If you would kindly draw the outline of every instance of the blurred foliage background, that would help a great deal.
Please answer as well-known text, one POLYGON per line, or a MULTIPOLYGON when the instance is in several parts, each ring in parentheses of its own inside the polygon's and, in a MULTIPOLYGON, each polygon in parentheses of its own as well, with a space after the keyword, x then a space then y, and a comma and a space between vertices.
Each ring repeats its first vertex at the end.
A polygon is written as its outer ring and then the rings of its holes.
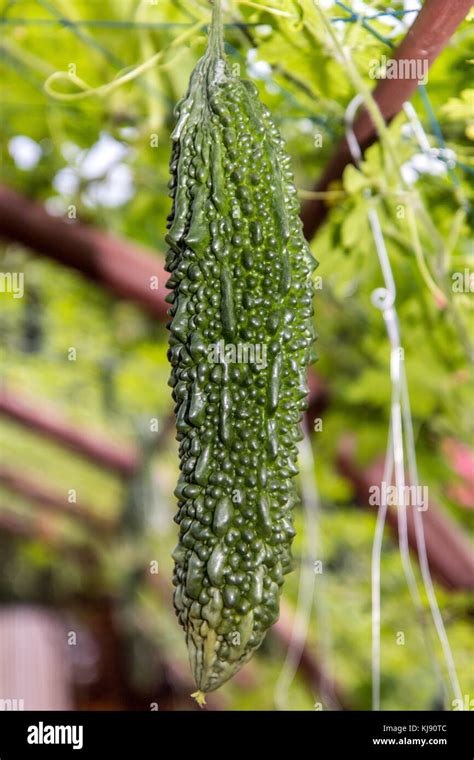
MULTIPOLYGON (((388 127, 384 145, 370 148, 360 170, 350 167, 326 197, 331 212, 311 243, 323 282, 315 297, 319 360, 315 370, 325 397, 321 428, 310 434, 314 461, 306 488, 319 495, 319 508, 297 512, 296 572, 287 578, 284 593, 287 630, 302 615, 310 615, 307 651, 337 683, 338 700, 302 666, 288 679, 282 670, 290 640, 272 633, 245 671, 208 700, 217 709, 332 708, 371 709, 371 618, 370 561, 376 515, 356 504, 354 485, 340 470, 340 451, 349 434, 355 442, 354 465, 361 473, 384 454, 390 413, 390 354, 382 318, 369 299, 382 280, 367 219, 366 187, 374 192, 395 277, 421 480, 444 515, 467 535, 472 523, 472 485, 464 481, 472 466, 472 454, 460 445, 472 443, 472 288, 453 289, 453 275, 472 271, 472 190, 474 131, 471 22, 466 19, 431 70, 426 88, 411 100, 433 150, 423 154, 404 114, 388 127), (400 213, 402 189, 426 209, 414 219, 424 258, 416 257, 409 213, 400 213), (301 584, 308 584, 316 560, 322 561, 323 572, 315 576, 316 592, 301 605, 301 584), (387 144, 397 157, 398 167, 387 168, 387 144), (452 445, 464 453, 464 469, 457 467, 452 445)), ((136 305, 116 298, 79 274, 9 240, 0 249, 2 271, 25 273, 25 297, 0 292, 1 387, 32 400, 38 410, 53 408, 73 427, 106 437, 118 447, 139 450, 141 465, 132 476, 118 476, 0 415, 1 466, 47 485, 65 499, 65 514, 52 513, 10 487, 0 485, 0 514, 22 518, 23 533, 2 523, 0 534, 0 589, 2 605, 34 603, 60 612, 78 638, 73 660, 74 703, 80 707, 193 709, 184 640, 171 608, 171 552, 176 539, 174 487, 177 475, 176 444, 165 423, 172 410, 168 379, 166 327, 136 305), (112 534, 66 515, 69 488, 94 515, 115 521, 112 534), (157 442, 145 432, 156 418, 161 432, 157 442), (148 566, 155 560, 160 566, 156 577, 148 566)), ((185 92, 190 72, 207 44, 204 28, 167 53, 162 62, 129 83, 79 99, 64 98, 80 91, 77 85, 50 75, 71 71, 91 88, 101 87, 169 45, 196 22, 209 23, 209 3, 192 0, 0 0, 1 95, 0 144, 2 184, 46 206, 50 214, 70 216, 150 249, 162 258, 169 205, 167 182, 174 105, 185 92)), ((402 39, 420 4, 393 1, 390 16, 377 16, 368 29, 351 17, 353 10, 371 15, 387 9, 382 2, 321 3, 274 0, 268 3, 227 3, 226 51, 243 76, 253 79, 285 138, 303 201, 307 197, 344 131, 344 110, 355 93, 354 74, 371 89, 370 66, 402 39), (321 12, 331 26, 339 48, 321 21, 321 12)), ((427 649, 407 587, 395 538, 386 530, 382 563, 382 708, 387 709, 431 709, 444 704, 432 657, 427 649)), ((467 590, 435 586, 465 696, 474 693, 471 632, 472 600, 467 590)))

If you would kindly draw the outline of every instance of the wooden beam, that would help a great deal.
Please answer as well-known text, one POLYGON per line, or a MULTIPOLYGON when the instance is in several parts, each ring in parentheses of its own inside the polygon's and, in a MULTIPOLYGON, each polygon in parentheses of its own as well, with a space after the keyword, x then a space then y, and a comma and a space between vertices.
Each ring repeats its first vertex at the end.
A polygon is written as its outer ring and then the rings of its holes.
MULTIPOLYGON (((463 532, 450 517, 430 501, 428 509, 420 513, 423 521, 427 554, 430 569, 437 581, 447 588, 453 590, 474 590, 474 553, 472 547, 463 532)), ((369 490, 372 486, 381 484, 383 477, 383 460, 379 459, 370 467, 363 471, 355 464, 354 440, 347 438, 340 448, 338 459, 339 470, 353 485, 357 501, 362 506, 369 508, 369 490)), ((408 507, 407 512, 408 538, 409 545, 416 555, 418 554, 413 510, 408 507)), ((398 519, 396 509, 389 507, 387 514, 387 524, 394 536, 398 539, 398 519)))
POLYGON ((127 446, 119 445, 108 438, 96 432, 90 432, 76 427, 66 420, 54 409, 43 403, 36 403, 4 389, 0 393, 0 413, 34 432, 39 433, 52 440, 79 454, 95 464, 124 476, 129 476, 136 470, 138 463, 138 455, 135 450, 127 446))
MULTIPOLYGON (((393 56, 394 61, 418 61, 428 69, 446 46, 452 36, 471 8, 471 0, 426 0, 415 21, 393 56)), ((388 123, 401 111, 405 102, 409 100, 418 86, 418 78, 409 76, 405 78, 379 80, 373 92, 373 97, 379 108, 384 120, 388 123)), ((319 180, 313 188, 315 192, 325 192, 331 183, 340 179, 346 166, 353 163, 348 144, 345 137, 337 146, 319 180)), ((312 238, 324 220, 329 209, 325 201, 313 199, 305 203, 302 212, 302 217, 305 236, 308 240, 312 238)), ((354 124, 354 132, 363 152, 376 140, 378 136, 371 118, 365 109, 361 108, 354 124)))
POLYGON ((74 268, 96 283, 112 292, 115 296, 136 302, 153 316, 165 321, 169 305, 165 302, 166 290, 165 285, 168 275, 164 270, 163 257, 140 246, 126 241, 78 221, 69 221, 49 214, 43 206, 37 202, 26 198, 9 188, 0 185, 0 237, 19 243, 66 266, 74 268))
POLYGON ((30 501, 34 502, 44 509, 53 513, 76 519, 95 531, 110 532, 116 523, 112 520, 99 515, 91 508, 83 504, 68 502, 65 495, 51 490, 22 473, 0 466, 0 485, 23 496, 30 501))

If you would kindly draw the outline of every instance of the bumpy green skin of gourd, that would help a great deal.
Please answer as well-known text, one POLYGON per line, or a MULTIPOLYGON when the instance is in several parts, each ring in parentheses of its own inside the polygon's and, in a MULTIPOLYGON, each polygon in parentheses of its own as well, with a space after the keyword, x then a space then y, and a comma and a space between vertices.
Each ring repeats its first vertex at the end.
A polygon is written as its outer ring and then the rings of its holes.
POLYGON ((294 535, 292 509, 298 500, 294 484, 300 424, 307 397, 306 368, 312 357, 314 340, 311 274, 316 265, 302 234, 297 196, 283 142, 265 106, 258 100, 256 86, 232 75, 224 59, 222 45, 211 33, 209 48, 192 73, 188 93, 177 107, 170 184, 173 207, 169 220, 167 266, 171 323, 168 355, 172 366, 170 382, 176 407, 181 475, 177 485, 179 541, 174 553, 174 607, 185 632, 193 674, 199 690, 206 693, 219 687, 249 659, 279 615, 279 598, 284 575, 292 569, 291 544, 294 535), (260 362, 232 362, 228 347, 260 346, 260 362), (213 346, 225 346, 217 362, 213 346))

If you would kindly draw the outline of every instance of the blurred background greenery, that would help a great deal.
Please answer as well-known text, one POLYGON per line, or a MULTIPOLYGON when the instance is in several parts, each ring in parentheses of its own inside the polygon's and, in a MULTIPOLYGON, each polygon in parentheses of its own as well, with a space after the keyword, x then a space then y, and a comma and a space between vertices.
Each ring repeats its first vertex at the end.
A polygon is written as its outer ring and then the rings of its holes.
MULTIPOLYGON (((382 280, 367 219, 366 187, 374 192, 396 283, 421 482, 429 486, 430 502, 466 547, 473 517, 471 360, 472 288, 453 289, 453 275, 472 271, 471 204, 474 126, 470 21, 466 20, 433 66, 425 92, 417 92, 412 101, 433 150, 423 154, 403 114, 391 123, 383 146, 370 147, 360 171, 350 167, 326 198, 330 214, 311 242, 323 283, 315 298, 319 358, 309 416, 314 463, 305 474, 306 488, 320 502, 296 513, 295 572, 285 581, 283 618, 245 670, 208 700, 211 709, 371 709, 371 607, 370 564, 375 518, 356 484, 384 454, 390 413, 390 355, 383 319, 369 299, 382 280), (415 256, 412 229, 399 203, 403 186, 426 211, 414 220, 424 259, 415 256), (307 639, 299 668, 286 661, 292 629, 309 614, 307 639), (392 147, 400 165, 388 169, 386 151, 392 147), (320 559, 324 572, 314 575, 313 564, 320 559)), ((166 324, 138 304, 123 299, 78 272, 8 238, 0 247, 1 270, 25 274, 25 297, 0 292, 1 389, 36 413, 60 416, 64 425, 127 455, 136 463, 121 470, 95 463, 4 410, 0 415, 0 616, 17 605, 51 611, 78 640, 66 649, 69 697, 77 708, 194 709, 184 639, 171 607, 171 552, 176 540, 174 487, 177 475, 177 451, 169 421, 171 411, 166 324), (55 509, 43 495, 34 499, 24 480, 58 496, 55 509), (73 516, 72 488, 85 514, 73 516), (112 529, 93 521, 107 517, 112 529), (156 418, 159 435, 148 432, 156 418)), ((148 249, 150 255, 162 259, 169 203, 167 183, 174 106, 186 90, 189 74, 207 44, 203 28, 164 56, 162 62, 126 84, 77 99, 63 98, 80 92, 77 84, 50 75, 71 71, 91 88, 98 88, 168 46, 195 23, 209 21, 208 3, 195 0, 0 0, 1 95, 0 144, 2 185, 44 206, 50 215, 93 227, 148 249)), ((383 2, 321 3, 322 10, 352 66, 341 61, 312 1, 227 4, 227 53, 242 75, 253 79, 285 138, 303 201, 308 197, 344 130, 344 109, 355 94, 353 72, 370 88, 369 67, 403 37, 420 4, 393 1, 390 16, 378 16, 367 29, 351 17, 352 11, 373 14, 387 9, 383 2)), ((406 583, 395 535, 386 530, 382 561, 382 708, 427 709, 453 704, 443 696, 434 661, 444 667, 438 645, 428 651, 406 583)), ((464 695, 473 694, 471 577, 437 578, 436 589, 464 695)), ((454 550, 441 534, 437 552, 454 550)))

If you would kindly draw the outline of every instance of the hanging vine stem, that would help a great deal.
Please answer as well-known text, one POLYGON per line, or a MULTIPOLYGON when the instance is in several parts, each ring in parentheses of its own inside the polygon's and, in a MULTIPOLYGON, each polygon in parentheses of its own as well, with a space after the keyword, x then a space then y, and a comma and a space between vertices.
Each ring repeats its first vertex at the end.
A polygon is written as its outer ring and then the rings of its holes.
MULTIPOLYGON (((373 98, 370 91, 353 63, 347 50, 342 47, 330 23, 326 17, 317 0, 313 0, 313 6, 320 19, 322 25, 331 41, 335 53, 339 61, 345 65, 348 76, 354 88, 360 95, 363 99, 364 105, 372 119, 382 142, 391 161, 394 169, 399 169, 399 164, 395 149, 388 136, 388 131, 383 117, 377 104, 373 98)), ((313 26, 310 21, 306 20, 305 24, 309 31, 315 39, 318 39, 317 31, 313 26)), ((356 24, 361 23, 358 20, 356 24)))
MULTIPOLYGON (((411 597, 419 616, 422 629, 438 678, 440 674, 437 661, 425 619, 425 615, 411 561, 408 542, 408 530, 405 494, 405 444, 407 450, 410 483, 415 487, 414 517, 416 541, 423 581, 428 597, 433 621, 443 652, 453 693, 462 705, 461 691, 449 642, 435 594, 428 562, 423 524, 418 500, 418 476, 408 388, 403 360, 403 349, 396 306, 396 288, 392 270, 377 212, 369 189, 364 194, 369 202, 368 217, 385 286, 377 289, 372 293, 372 302, 383 314, 391 350, 390 373, 392 392, 390 424, 384 471, 385 484, 390 484, 394 473, 397 492, 397 506, 399 545, 402 565, 411 597)), ((372 551, 372 659, 373 710, 380 710, 380 569, 383 533, 387 511, 387 501, 382 501, 379 507, 372 551)), ((362 153, 353 128, 355 113, 364 100, 359 94, 350 103, 346 111, 346 139, 356 166, 360 165, 362 153)))
MULTIPOLYGON (((372 579, 371 585, 372 603, 372 708, 375 712, 380 710, 381 646, 381 560, 383 537, 388 507, 387 500, 383 498, 378 509, 372 549, 371 571, 372 579)), ((383 476, 384 482, 388 483, 392 481, 393 469, 392 427, 390 422, 383 476)))
MULTIPOLYGON (((340 61, 344 63, 348 75, 354 88, 363 99, 364 106, 371 117, 378 133, 382 145, 389 156, 393 167, 396 171, 406 192, 410 192, 417 207, 419 213, 430 235, 436 242, 438 246, 444 249, 444 243, 425 208, 419 194, 407 188, 402 176, 401 169, 396 150, 390 135, 387 125, 371 92, 360 75, 348 51, 342 47, 332 27, 318 3, 313 0, 315 8, 330 38, 334 49, 340 61)), ((312 35, 317 39, 316 32, 309 23, 308 28, 312 35)), ((354 23, 360 25, 360 19, 354 23)))
MULTIPOLYGON (((358 13, 353 13, 351 8, 338 0, 336 0, 336 4, 352 15, 348 17, 337 19, 331 18, 331 24, 336 20, 346 22, 352 24, 356 21, 358 26, 362 25, 365 30, 374 37, 393 50, 395 46, 391 40, 374 29, 368 21, 375 20, 379 17, 387 16, 395 19, 398 17, 411 14, 417 15, 419 11, 415 9, 399 12, 392 10, 388 12, 377 13, 370 17, 362 15, 358 13)), ((446 144, 438 122, 437 121, 427 94, 426 86, 422 84, 417 87, 420 94, 435 137, 440 147, 441 155, 446 151, 446 144)), ((460 205, 469 208, 469 203, 465 195, 461 190, 461 185, 454 169, 442 155, 440 158, 446 162, 450 178, 455 188, 455 194, 460 205)), ((414 114, 414 110, 408 102, 404 105, 405 112, 409 107, 414 114)), ((461 167, 459 162, 455 160, 455 164, 461 167)), ((431 152, 431 149, 428 142, 428 151, 431 152)))
MULTIPOLYGON (((408 396, 398 318, 395 306, 396 290, 390 265, 375 207, 369 207, 368 215, 386 287, 377 289, 372 295, 372 303, 382 311, 391 347, 391 368, 390 372, 392 388, 391 413, 383 482, 390 485, 394 473, 398 496, 397 506, 399 546, 402 565, 408 588, 419 618, 427 649, 433 663, 438 681, 445 695, 444 683, 432 642, 410 556, 408 541, 408 529, 405 496, 405 469, 404 438, 410 461, 416 461, 413 437, 408 441, 406 429, 408 416, 411 424, 411 413, 406 407, 408 396), (404 386, 407 393, 403 397, 404 386)), ((387 504, 385 499, 379 506, 372 555, 372 602, 373 606, 372 629, 372 663, 373 709, 380 710, 380 569, 383 534, 387 511, 387 504)), ((458 696, 458 684, 455 672, 453 679, 452 657, 434 592, 430 605, 436 629, 443 648, 453 691, 458 696)), ((420 558, 424 552, 427 564, 426 549, 422 522, 419 522, 423 541, 417 534, 417 547, 420 558)), ((418 504, 413 504, 415 519, 421 520, 418 504)))
POLYGON ((304 432, 305 437, 299 446, 300 474, 305 523, 305 544, 301 553, 302 557, 300 568, 296 609, 289 644, 286 655, 285 660, 275 685, 273 699, 277 710, 287 710, 289 688, 296 674, 305 643, 307 639, 311 620, 315 587, 315 577, 310 566, 305 561, 309 548, 315 546, 317 542, 316 514, 317 506, 317 496, 312 488, 308 488, 308 479, 313 479, 311 455, 308 451, 307 431, 304 432))
MULTIPOLYGON (((330 709, 341 711, 342 707, 334 690, 332 659, 332 637, 329 612, 326 600, 326 591, 324 579, 324 564, 323 564, 318 583, 314 583, 314 604, 316 618, 319 622, 319 630, 318 643, 321 660, 324 665, 324 669, 321 674, 320 694, 323 704, 330 709)), ((306 482, 302 484, 302 497, 308 505, 314 516, 314 526, 311 544, 314 553, 323 563, 323 547, 321 535, 321 526, 322 510, 317 479, 315 472, 314 456, 310 437, 305 417, 303 424, 304 439, 300 444, 300 454, 302 458, 302 473, 307 472, 306 482)), ((313 579, 315 569, 313 566, 313 579)))
MULTIPOLYGON (((422 277, 439 306, 444 305, 449 311, 458 330, 460 342, 469 362, 474 363, 474 351, 458 310, 444 272, 444 289, 436 283, 426 264, 418 232, 417 216, 423 224, 430 239, 436 247, 438 261, 444 261, 446 257, 445 252, 445 244, 426 209, 420 194, 412 188, 407 188, 403 178, 395 147, 391 138, 388 128, 377 104, 355 66, 347 49, 343 48, 338 39, 318 2, 313 0, 312 4, 318 15, 331 41, 334 50, 340 61, 344 63, 350 80, 362 99, 364 105, 372 119, 379 135, 379 139, 384 149, 383 154, 387 151, 398 176, 405 195, 412 199, 413 209, 410 205, 413 224, 408 224, 412 249, 415 253, 418 268, 422 277)), ((318 40, 317 31, 310 22, 306 21, 306 26, 314 38, 318 40)), ((380 189, 381 194, 387 195, 386 191, 380 189)), ((360 18, 354 24, 360 24, 360 18)))
MULTIPOLYGON (((303 426, 303 439, 299 445, 300 476, 302 499, 305 518, 305 549, 301 563, 296 611, 289 645, 284 663, 274 689, 274 703, 278 710, 288 710, 288 698, 289 688, 296 675, 310 627, 312 610, 314 604, 321 633, 319 640, 320 659, 324 666, 324 671, 321 671, 320 694, 325 707, 337 710, 342 709, 332 687, 330 660, 331 660, 331 646, 329 624, 323 592, 322 583, 316 583, 315 568, 312 561, 308 563, 304 562, 305 557, 311 559, 315 556, 320 559, 322 555, 322 547, 319 527, 321 515, 321 508, 317 484, 315 480, 314 459, 309 433, 305 420, 303 426)), ((319 578, 324 578, 322 573, 319 578)))
MULTIPOLYGON (((402 346, 397 312, 394 305, 383 312, 392 349, 391 356, 391 371, 392 393, 390 430, 392 435, 389 451, 386 456, 390 458, 390 468, 394 471, 397 490, 397 512, 399 547, 402 564, 409 591, 418 615, 427 650, 433 665, 440 689, 444 696, 445 704, 447 692, 425 616, 425 611, 418 588, 409 550, 408 536, 407 507, 405 500, 405 444, 408 452, 408 457, 416 458, 414 444, 411 452, 406 432, 405 423, 407 413, 402 396, 402 388, 406 380, 402 346)), ((453 690, 457 697, 456 687, 457 678, 452 680, 448 656, 446 660, 453 690)), ((426 557, 426 549, 423 538, 423 546, 417 544, 419 556, 424 552, 426 557)), ((377 251, 380 258, 386 257, 388 263, 388 257, 378 245, 377 251)), ((416 514, 420 515, 418 502, 411 506, 416 514)), ((439 638, 443 644, 443 634, 447 641, 443 625, 443 632, 439 638)), ((436 631, 440 633, 433 614, 436 631)), ((438 606, 435 598, 436 608, 441 619, 438 606)), ((418 491, 415 491, 417 500, 418 491)), ((411 413, 409 413, 411 425, 411 413)), ((380 680, 378 686, 380 692, 380 680)))
MULTIPOLYGON (((436 597, 429 566, 421 511, 415 507, 414 514, 415 537, 418 551, 420 568, 432 616, 443 651, 448 670, 450 680, 459 705, 463 705, 461 690, 450 645, 436 597)), ((415 493, 418 493, 419 478, 416 458, 413 428, 407 380, 404 366, 401 377, 401 396, 403 423, 407 444, 407 451, 408 469, 410 481, 415 487, 415 493)))
POLYGON ((448 301, 444 293, 435 282, 428 267, 420 240, 416 223, 415 213, 413 207, 408 203, 406 207, 407 218, 415 255, 420 273, 426 285, 436 298, 437 302, 440 307, 447 307, 448 301))
MULTIPOLYGON (((62 101, 77 101, 91 96, 104 97, 122 85, 135 79, 156 65, 170 49, 177 47, 196 35, 205 24, 200 21, 185 32, 174 39, 166 49, 160 51, 144 62, 134 67, 111 82, 95 88, 91 87, 74 73, 66 72, 56 72, 49 77, 44 84, 44 89, 49 96, 62 101), (65 80, 71 82, 79 87, 83 91, 76 93, 62 93, 55 90, 52 86, 53 82, 65 80)), ((172 61, 161 65, 160 69, 168 68, 175 63, 177 56, 172 61)))

